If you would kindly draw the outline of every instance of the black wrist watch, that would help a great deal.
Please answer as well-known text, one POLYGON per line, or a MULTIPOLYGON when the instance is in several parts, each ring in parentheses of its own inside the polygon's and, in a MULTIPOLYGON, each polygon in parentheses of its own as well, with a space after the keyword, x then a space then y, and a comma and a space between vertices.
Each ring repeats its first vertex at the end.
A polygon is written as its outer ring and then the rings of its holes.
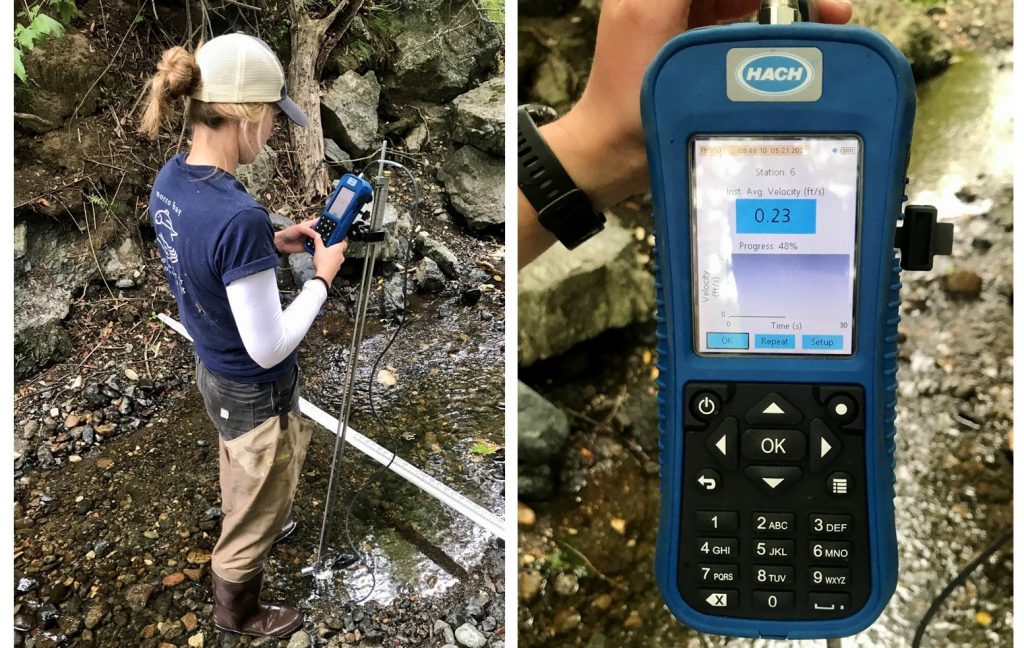
POLYGON ((577 187, 544 141, 532 119, 524 107, 520 107, 518 113, 518 187, 537 211, 540 224, 555 235, 566 248, 573 249, 602 230, 605 223, 604 215, 595 211, 588 197, 577 187))

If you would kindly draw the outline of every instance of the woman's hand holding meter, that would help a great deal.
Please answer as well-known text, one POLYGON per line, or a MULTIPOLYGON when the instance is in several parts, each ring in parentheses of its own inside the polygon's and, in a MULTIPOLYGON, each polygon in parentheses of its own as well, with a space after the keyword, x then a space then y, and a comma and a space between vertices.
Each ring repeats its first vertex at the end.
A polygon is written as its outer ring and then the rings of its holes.
MULTIPOLYGON (((751 15, 760 7, 760 0, 605 0, 602 6, 593 61, 587 85, 578 103, 562 118, 541 128, 545 140, 578 187, 588 194, 595 209, 601 210, 648 189, 649 183, 640 112, 640 89, 644 73, 658 51, 672 38, 685 31, 751 15)), ((845 23, 851 18, 852 8, 848 0, 818 0, 819 21, 826 23, 845 23)))
POLYGON ((324 279, 328 285, 332 283, 340 267, 345 261, 345 253, 348 247, 348 241, 342 241, 329 247, 325 246, 320 234, 310 229, 309 236, 313 239, 314 245, 313 264, 316 275, 324 279))
POLYGON ((315 233, 313 227, 319 218, 314 218, 302 222, 284 229, 275 233, 275 247, 279 253, 298 253, 305 252, 304 244, 307 238, 315 238, 315 233))

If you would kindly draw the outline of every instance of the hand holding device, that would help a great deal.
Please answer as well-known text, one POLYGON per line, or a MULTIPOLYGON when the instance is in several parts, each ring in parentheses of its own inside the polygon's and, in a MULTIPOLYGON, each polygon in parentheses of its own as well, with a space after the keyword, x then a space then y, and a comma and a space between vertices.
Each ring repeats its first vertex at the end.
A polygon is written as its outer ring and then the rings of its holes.
MULTIPOLYGON (((948 253, 949 225, 936 225, 934 209, 902 208, 915 102, 913 78, 905 58, 883 37, 864 28, 798 24, 739 24, 685 33, 664 46, 646 74, 641 98, 656 222, 658 290, 662 492, 655 574, 670 611, 697 630, 735 636, 806 639, 848 636, 867 627, 880 615, 896 587, 897 559, 893 498, 899 269, 929 266, 933 253, 948 253)), ((768 14, 798 4, 767 0, 768 14)))
POLYGON ((316 275, 324 279, 330 286, 345 259, 345 253, 348 247, 347 241, 342 241, 329 247, 325 245, 319 233, 315 233, 313 240, 314 247, 313 264, 316 275))
MULTIPOLYGON (((325 247, 331 247, 346 238, 350 229, 363 208, 374 197, 371 184, 362 177, 346 173, 338 182, 334 192, 313 228, 322 237, 325 247)), ((314 254, 314 243, 311 238, 306 240, 305 250, 311 254, 314 254)))

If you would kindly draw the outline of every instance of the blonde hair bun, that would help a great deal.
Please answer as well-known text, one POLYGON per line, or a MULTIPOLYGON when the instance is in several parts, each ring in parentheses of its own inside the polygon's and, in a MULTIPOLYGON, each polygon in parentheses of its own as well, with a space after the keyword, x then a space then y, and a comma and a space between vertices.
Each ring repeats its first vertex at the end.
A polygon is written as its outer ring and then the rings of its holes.
POLYGON ((157 66, 157 77, 162 76, 164 80, 163 89, 167 98, 174 99, 193 94, 199 87, 201 80, 200 69, 194 56, 183 47, 175 46, 164 52, 157 66))

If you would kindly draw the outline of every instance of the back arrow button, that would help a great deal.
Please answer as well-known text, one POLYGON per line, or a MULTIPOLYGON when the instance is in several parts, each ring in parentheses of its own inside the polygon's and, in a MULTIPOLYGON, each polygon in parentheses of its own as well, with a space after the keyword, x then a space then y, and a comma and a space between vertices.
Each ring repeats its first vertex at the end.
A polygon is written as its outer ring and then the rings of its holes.
POLYGON ((709 493, 718 490, 721 486, 721 478, 718 472, 710 468, 706 468, 698 471, 697 483, 702 490, 709 493))

